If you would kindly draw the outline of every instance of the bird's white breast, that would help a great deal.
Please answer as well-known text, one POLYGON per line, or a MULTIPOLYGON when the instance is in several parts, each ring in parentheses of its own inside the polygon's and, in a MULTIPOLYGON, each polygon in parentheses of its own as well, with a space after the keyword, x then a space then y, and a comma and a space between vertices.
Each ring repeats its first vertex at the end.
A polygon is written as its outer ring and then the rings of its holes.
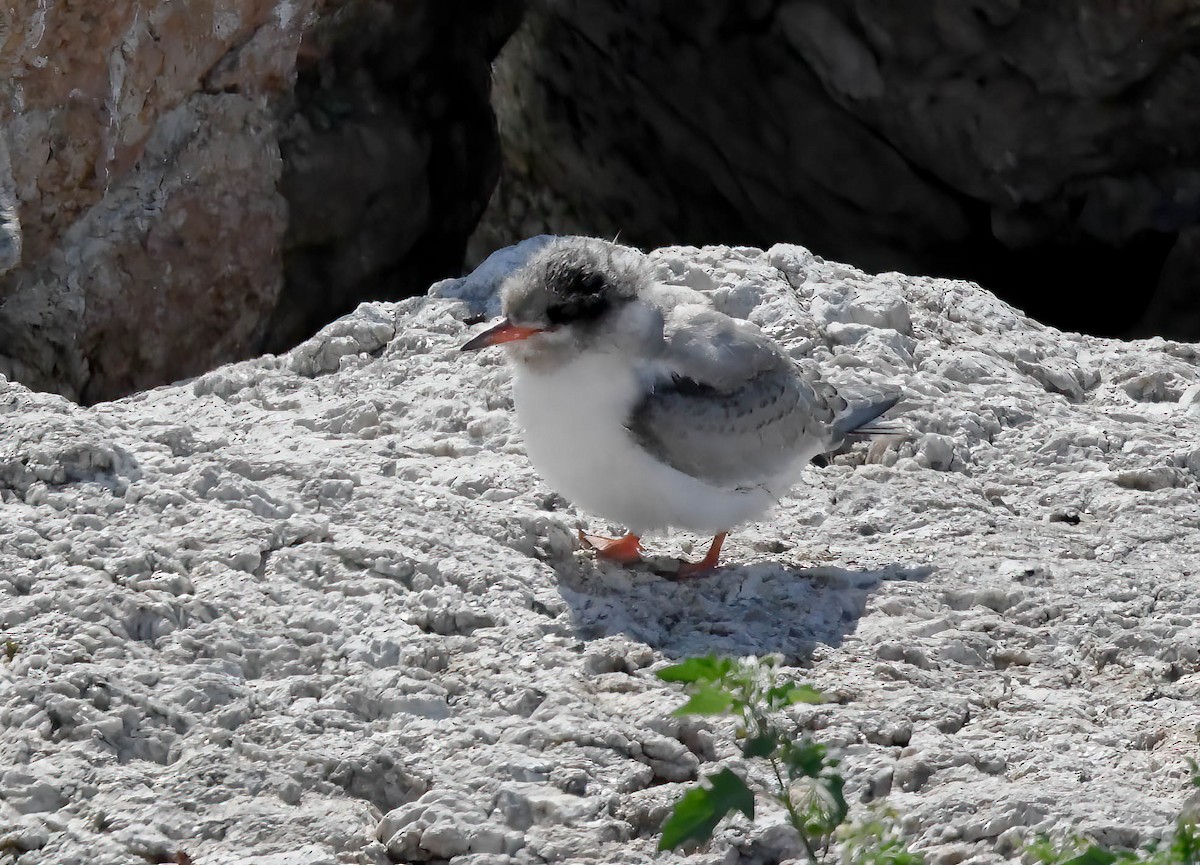
POLYGON ((514 378, 514 396, 518 419, 524 431, 527 453, 535 468, 556 491, 578 506, 612 520, 639 534, 672 526, 713 535, 764 512, 774 499, 763 490, 729 490, 716 488, 660 462, 635 443, 625 425, 631 411, 644 396, 644 387, 632 362, 617 353, 583 352, 575 360, 551 371, 535 372, 517 363, 514 378))

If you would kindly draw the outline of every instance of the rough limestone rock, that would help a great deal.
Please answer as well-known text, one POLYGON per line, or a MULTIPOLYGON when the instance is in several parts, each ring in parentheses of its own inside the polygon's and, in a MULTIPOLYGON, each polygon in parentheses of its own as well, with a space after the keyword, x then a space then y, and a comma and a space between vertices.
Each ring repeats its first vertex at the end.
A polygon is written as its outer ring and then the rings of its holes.
MULTIPOLYGON (((792 711, 792 720, 840 753, 856 815, 883 798, 934 864, 1013 859, 1022 837, 1087 833, 1114 845, 1162 838, 1185 800, 1200 694, 1200 454, 1193 436, 1200 406, 1200 347, 1156 339, 1132 344, 1061 333, 1033 322, 971 284, 890 274, 870 277, 794 246, 659 250, 650 257, 663 279, 705 291, 718 308, 749 319, 832 380, 903 388, 911 439, 858 445, 810 473, 772 517, 731 535, 726 567, 683 585, 596 560, 576 548, 575 527, 608 528, 547 490, 524 458, 501 353, 458 353, 489 299, 472 284, 443 283, 431 298, 365 306, 289 353, 224 367, 188 383, 89 408, 5 382, 0 395, 0 847, 18 865, 122 865, 141 860, 256 865, 446 861, 461 865, 591 862, 767 863, 794 856, 777 809, 721 830, 710 847, 685 857, 653 853, 661 820, 688 783, 723 766, 762 777, 738 756, 725 720, 672 717, 683 696, 653 671, 696 653, 780 654, 790 676, 818 685, 833 701, 792 711)), ((669 535, 655 545, 678 554, 700 539, 669 535)))
POLYGON ((200 373, 221 363, 292 345, 369 295, 394 294, 459 270, 465 239, 487 200, 500 165, 494 118, 487 104, 489 62, 516 22, 515 1, 488 5, 487 14, 458 14, 437 2, 398 4, 356 0, 289 0, 71 3, 17 0, 0 23, 0 372, 34 387, 93 403, 200 373))
POLYGON ((539 232, 599 234, 646 247, 683 242, 799 243, 867 269, 957 275, 981 281, 1042 320, 1097 333, 1200 337, 1200 6, 1190 0, 1146 3, 1087 0, 1035 4, 1018 0, 931 0, 914 5, 881 0, 733 0, 702 5, 624 0, 536 0, 499 63, 496 96, 506 154, 505 174, 478 246, 481 251, 539 232))

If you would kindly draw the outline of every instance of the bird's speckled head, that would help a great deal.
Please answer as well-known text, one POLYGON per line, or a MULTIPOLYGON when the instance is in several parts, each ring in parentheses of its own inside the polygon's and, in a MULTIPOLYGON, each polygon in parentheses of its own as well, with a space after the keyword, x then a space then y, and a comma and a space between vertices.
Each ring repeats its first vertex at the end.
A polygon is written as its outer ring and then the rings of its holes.
POLYGON ((569 238, 556 241, 538 253, 522 268, 509 277, 502 288, 503 312, 514 324, 525 326, 552 327, 566 325, 582 327, 599 320, 619 306, 634 299, 648 279, 644 263, 637 251, 598 240, 569 238))
POLYGON ((642 289, 651 283, 652 277, 641 252, 596 239, 566 238, 551 243, 506 280, 502 288, 502 307, 507 320, 515 327, 537 330, 533 336, 506 343, 511 358, 531 369, 548 370, 568 362, 585 349, 605 340, 618 344, 631 325, 626 320, 642 289))

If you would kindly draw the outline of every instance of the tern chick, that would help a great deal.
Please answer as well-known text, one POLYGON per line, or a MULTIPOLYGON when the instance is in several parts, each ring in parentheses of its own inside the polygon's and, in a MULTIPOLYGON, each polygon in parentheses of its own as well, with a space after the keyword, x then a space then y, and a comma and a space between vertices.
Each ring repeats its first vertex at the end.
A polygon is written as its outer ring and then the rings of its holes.
POLYGON ((639 252, 595 239, 563 238, 550 243, 507 279, 501 290, 503 319, 462 346, 464 352, 504 343, 512 366, 515 407, 531 463, 552 487, 579 507, 626 527, 628 533, 619 540, 579 533, 600 556, 625 563, 640 561, 643 534, 674 527, 715 538, 701 562, 680 562, 675 578, 705 573, 715 567, 728 530, 762 515, 798 481, 802 470, 815 456, 835 450, 849 434, 894 434, 900 429, 878 418, 898 401, 897 395, 848 402, 830 385, 809 379, 777 345, 751 324, 715 311, 702 293, 657 283, 639 252))

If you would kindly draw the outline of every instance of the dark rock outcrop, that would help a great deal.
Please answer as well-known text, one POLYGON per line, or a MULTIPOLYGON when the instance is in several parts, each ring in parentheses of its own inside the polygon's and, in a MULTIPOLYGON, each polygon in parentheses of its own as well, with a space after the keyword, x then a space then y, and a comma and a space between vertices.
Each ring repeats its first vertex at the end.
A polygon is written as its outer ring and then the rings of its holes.
POLYGON ((452 4, 434 2, 396 3, 389 0, 346 0, 331 5, 308 35, 299 63, 294 112, 288 119, 280 142, 284 161, 282 189, 291 209, 285 244, 285 297, 274 316, 265 348, 275 351, 286 349, 367 298, 394 299, 423 292, 433 280, 460 273, 466 244, 492 193, 500 171, 499 138, 489 101, 491 61, 519 22, 522 0, 452 4))
POLYGON ((870 269, 947 274, 976 279, 1044 320, 1103 333, 1155 332, 1200 337, 1200 288, 1200 5, 1185 0, 1138 4, 1119 0, 934 0, 916 5, 877 0, 761 0, 710 4, 648 3, 637 0, 540 0, 501 58, 496 99, 507 156, 505 175, 479 244, 482 248, 541 231, 616 234, 631 244, 803 242, 823 254, 870 269))

